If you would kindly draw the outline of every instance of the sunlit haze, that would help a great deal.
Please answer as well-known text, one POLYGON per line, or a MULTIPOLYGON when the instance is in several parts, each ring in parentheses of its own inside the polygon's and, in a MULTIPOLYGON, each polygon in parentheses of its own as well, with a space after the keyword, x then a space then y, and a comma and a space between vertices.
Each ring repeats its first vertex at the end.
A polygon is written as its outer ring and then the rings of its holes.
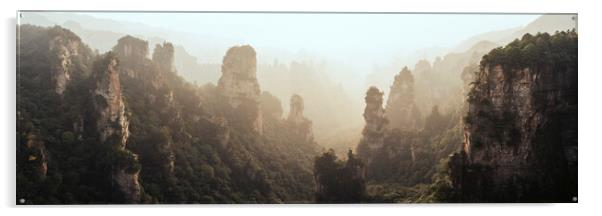
MULTIPOLYGON (((221 38, 237 44, 249 44, 258 48, 261 57, 261 48, 279 50, 293 54, 304 53, 344 62, 348 64, 387 64, 396 57, 411 55, 423 49, 452 48, 464 40, 476 34, 524 26, 541 15, 467 14, 326 14, 304 13, 285 14, 255 13, 106 13, 80 13, 95 17, 142 24, 162 28, 167 32, 174 31, 221 38)), ((199 56, 199 58, 219 63, 222 56, 199 56)), ((220 47, 225 51, 229 47, 220 47)))

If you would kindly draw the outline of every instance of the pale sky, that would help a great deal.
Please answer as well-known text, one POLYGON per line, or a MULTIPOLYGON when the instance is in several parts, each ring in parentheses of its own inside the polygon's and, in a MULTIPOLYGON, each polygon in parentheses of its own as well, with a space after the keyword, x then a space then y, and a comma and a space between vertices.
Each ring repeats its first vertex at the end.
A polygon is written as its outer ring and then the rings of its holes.
POLYGON ((523 26, 536 19, 541 15, 496 14, 358 14, 270 13, 130 13, 105 12, 101 13, 80 13, 100 18, 139 23, 168 30, 227 38, 239 44, 250 44, 257 47, 270 47, 294 53, 306 52, 330 59, 341 61, 356 61, 361 58, 367 62, 383 64, 397 55, 410 55, 417 50, 433 48, 451 48, 474 35, 487 32, 523 26))
POLYGON ((85 19, 81 15, 107 20, 125 22, 129 25, 116 26, 87 19, 90 26, 82 25, 83 28, 97 28, 136 35, 157 36, 185 47, 186 51, 197 57, 199 63, 209 63, 220 64, 222 59, 228 48, 241 44, 249 44, 256 48, 258 64, 272 63, 275 59, 283 63, 312 60, 316 63, 324 62, 327 66, 325 72, 332 80, 337 80, 350 89, 363 89, 364 85, 374 84, 365 80, 369 74, 384 71, 394 74, 407 64, 411 69, 419 59, 426 58, 432 61, 434 57, 447 54, 463 41, 479 34, 525 26, 542 15, 536 14, 400 14, 356 13, 215 13, 187 12, 183 13, 135 12, 48 12, 58 15, 53 18, 60 23, 72 20, 85 19))

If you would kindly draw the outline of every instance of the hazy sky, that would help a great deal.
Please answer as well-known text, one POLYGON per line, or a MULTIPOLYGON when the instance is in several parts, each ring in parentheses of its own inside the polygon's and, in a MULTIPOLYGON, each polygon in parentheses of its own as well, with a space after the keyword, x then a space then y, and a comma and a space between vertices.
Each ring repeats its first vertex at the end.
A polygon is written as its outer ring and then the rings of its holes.
POLYGON ((79 15, 130 23, 125 28, 111 25, 103 25, 87 19, 90 26, 82 25, 83 28, 93 29, 100 26, 106 30, 138 35, 157 36, 183 46, 190 53, 196 56, 200 63, 220 63, 228 48, 240 44, 249 44, 256 48, 258 64, 271 63, 277 58, 280 62, 313 60, 326 63, 325 72, 331 79, 341 83, 345 88, 363 91, 364 86, 378 84, 366 79, 370 74, 384 71, 391 75, 398 72, 405 65, 412 68, 417 60, 446 54, 462 42, 478 34, 525 26, 542 15, 534 14, 388 14, 366 13, 204 13, 112 12, 75 12, 76 16, 70 16, 71 12, 51 12, 61 16, 52 16, 60 23, 87 18, 79 15))
MULTIPOLYGON (((91 12, 59 13, 53 15, 54 21, 60 24, 69 21, 81 22, 81 28, 92 29, 96 28, 144 37, 158 37, 184 46, 187 52, 195 55, 200 63, 220 63, 228 48, 241 44, 249 44, 256 48, 258 64, 271 63, 276 59, 285 64, 292 60, 298 61, 313 60, 320 64, 320 73, 333 82, 331 84, 343 87, 348 95, 352 95, 354 107, 361 111, 363 104, 363 98, 356 95, 363 95, 367 86, 375 85, 387 92, 395 74, 405 65, 413 68, 417 60, 421 58, 447 54, 462 42, 478 34, 525 26, 542 15, 496 14, 389 14, 277 13, 191 13, 91 12), (128 23, 120 26, 105 19, 128 23), (86 16, 102 19, 90 19, 86 16)), ((278 93, 268 85, 263 85, 262 88, 278 93)), ((286 107, 287 96, 281 98, 286 107)), ((360 123, 362 115, 354 115, 360 123)), ((215 83, 218 80, 206 80, 215 83)), ((262 76, 258 70, 258 78, 262 76)))
POLYGON ((294 53, 306 52, 338 61, 356 61, 363 58, 366 62, 383 64, 397 56, 414 54, 416 50, 432 48, 452 48, 462 41, 476 34, 516 27, 524 26, 541 15, 523 15, 509 14, 505 15, 471 14, 312 14, 298 13, 292 14, 238 13, 234 14, 230 13, 106 13, 82 13, 94 17, 140 23, 169 30, 228 38, 240 44, 250 44, 257 47, 270 47, 294 53))

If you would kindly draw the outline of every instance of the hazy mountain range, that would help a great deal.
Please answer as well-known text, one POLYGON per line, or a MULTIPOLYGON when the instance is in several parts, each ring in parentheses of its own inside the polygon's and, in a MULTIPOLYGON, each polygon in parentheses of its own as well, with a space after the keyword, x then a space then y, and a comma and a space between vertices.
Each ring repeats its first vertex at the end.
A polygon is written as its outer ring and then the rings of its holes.
MULTIPOLYGON (((263 90, 274 92, 281 101, 286 113, 289 106, 288 96, 294 93, 301 94, 306 100, 306 115, 315 121, 316 137, 319 141, 334 142, 331 134, 320 134, 321 128, 325 127, 356 132, 361 128, 362 118, 359 114, 364 101, 349 99, 362 94, 368 86, 377 86, 387 94, 393 76, 405 65, 412 67, 418 60, 425 59, 433 62, 437 58, 444 60, 448 58, 455 63, 468 61, 477 49, 482 53, 496 46, 508 43, 526 33, 549 32, 576 28, 576 21, 574 15, 564 14, 562 15, 543 15, 528 25, 479 34, 465 40, 454 47, 429 47, 415 51, 414 55, 397 57, 388 65, 375 65, 367 76, 356 75, 346 68, 344 62, 331 62, 311 54, 311 50, 305 52, 294 54, 287 51, 270 48, 258 48, 258 78, 263 90), (324 111, 317 108, 328 110, 338 109, 333 118, 321 118, 324 111), (261 60, 274 59, 273 62, 261 62, 261 60), (321 119, 330 119, 323 123, 321 119)), ((26 13, 26 18, 19 19, 22 25, 26 23, 43 26, 61 25, 79 35, 83 41, 101 53, 110 50, 118 39, 128 34, 149 41, 150 50, 157 44, 167 41, 172 42, 175 48, 174 64, 179 74, 188 80, 200 84, 211 83, 216 84, 221 74, 221 47, 228 47, 237 43, 232 38, 173 31, 140 23, 127 22, 103 19, 81 14, 54 12, 26 13)), ((464 65, 447 66, 444 77, 450 77, 460 83, 459 75, 464 65)))

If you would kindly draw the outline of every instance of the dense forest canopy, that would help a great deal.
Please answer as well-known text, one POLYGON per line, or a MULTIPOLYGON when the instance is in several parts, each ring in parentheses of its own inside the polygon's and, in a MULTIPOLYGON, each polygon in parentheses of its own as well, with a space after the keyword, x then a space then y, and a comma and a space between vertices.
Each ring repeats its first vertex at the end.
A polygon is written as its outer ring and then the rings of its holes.
POLYGON ((26 24, 18 25, 17 108, 17 200, 24 199, 23 204, 186 203, 361 203, 456 202, 572 202, 571 197, 576 195, 577 31, 573 29, 551 33, 530 33, 535 27, 529 26, 520 37, 502 46, 492 41, 478 41, 465 50, 450 53, 432 61, 425 59, 416 61, 414 67, 400 65, 387 78, 390 85, 385 89, 374 84, 353 95, 324 76, 330 68, 324 64, 306 61, 286 63, 260 64, 257 59, 263 54, 253 44, 232 46, 221 55, 221 63, 212 66, 181 62, 196 58, 185 52, 187 48, 169 41, 128 35, 117 36, 103 53, 93 48, 90 32, 70 22, 68 28, 56 25, 48 27, 26 24), (192 73, 201 73, 209 67, 217 73, 217 82, 200 83, 190 79, 192 73), (362 98, 360 110, 352 101, 362 98))

